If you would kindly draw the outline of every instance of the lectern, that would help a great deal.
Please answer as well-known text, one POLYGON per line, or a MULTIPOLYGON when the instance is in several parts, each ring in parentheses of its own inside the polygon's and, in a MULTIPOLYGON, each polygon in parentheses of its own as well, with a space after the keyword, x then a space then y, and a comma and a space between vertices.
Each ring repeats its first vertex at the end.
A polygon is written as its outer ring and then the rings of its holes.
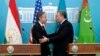
POLYGON ((0 45, 0 55, 5 55, 9 54, 16 55, 41 55, 40 44, 35 44, 27 45, 29 44, 25 45, 27 44, 21 45, 6 45, 2 44, 4 45, 0 45))
MULTIPOLYGON (((69 54, 80 54, 84 54, 84 56, 86 56, 87 53, 88 55, 89 56, 90 55, 91 56, 95 54, 100 54, 100 44, 74 44, 76 45, 72 44, 69 44, 69 54)), ((82 56, 82 55, 81 55, 81 56, 82 56)))

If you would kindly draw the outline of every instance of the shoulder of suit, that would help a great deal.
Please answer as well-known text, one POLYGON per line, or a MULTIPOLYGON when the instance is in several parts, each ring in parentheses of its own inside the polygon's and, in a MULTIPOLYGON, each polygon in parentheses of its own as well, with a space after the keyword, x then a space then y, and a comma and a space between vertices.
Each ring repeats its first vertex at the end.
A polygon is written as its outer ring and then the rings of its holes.
POLYGON ((64 25, 71 25, 71 23, 67 20, 65 20, 64 25))
POLYGON ((33 28, 39 28, 39 24, 37 22, 34 26, 33 24, 33 28))

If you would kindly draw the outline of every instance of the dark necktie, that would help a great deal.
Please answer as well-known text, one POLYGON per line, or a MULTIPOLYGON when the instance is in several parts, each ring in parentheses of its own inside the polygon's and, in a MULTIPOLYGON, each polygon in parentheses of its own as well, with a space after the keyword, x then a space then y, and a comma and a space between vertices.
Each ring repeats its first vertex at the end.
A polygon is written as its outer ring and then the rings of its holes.
POLYGON ((42 26, 42 29, 45 30, 45 28, 46 27, 42 26))

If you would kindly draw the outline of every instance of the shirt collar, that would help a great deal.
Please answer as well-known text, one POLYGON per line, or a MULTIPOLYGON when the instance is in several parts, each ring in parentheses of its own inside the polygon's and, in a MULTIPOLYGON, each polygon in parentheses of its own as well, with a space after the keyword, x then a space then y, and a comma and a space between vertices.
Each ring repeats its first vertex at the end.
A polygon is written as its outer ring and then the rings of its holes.
POLYGON ((63 21, 59 24, 61 24, 67 19, 63 19, 63 21))
POLYGON ((40 26, 44 26, 45 28, 45 24, 43 24, 39 21, 38 21, 40 25, 40 26))

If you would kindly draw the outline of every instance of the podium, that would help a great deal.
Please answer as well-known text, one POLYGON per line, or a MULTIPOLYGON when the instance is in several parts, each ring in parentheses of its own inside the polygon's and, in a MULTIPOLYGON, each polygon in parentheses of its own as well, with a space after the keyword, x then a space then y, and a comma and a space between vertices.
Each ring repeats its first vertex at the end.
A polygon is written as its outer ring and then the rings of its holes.
POLYGON ((41 55, 40 44, 35 44, 27 45, 29 44, 25 45, 27 44, 17 45, 6 45, 2 44, 4 45, 0 45, 0 55, 5 55, 9 54, 16 55, 41 55))
POLYGON ((100 44, 76 44, 76 46, 74 44, 69 44, 69 49, 68 52, 69 52, 69 54, 79 54, 81 56, 84 54, 84 56, 94 56, 94 54, 100 54, 100 44), (74 52, 74 51, 77 51, 77 52, 74 52), (75 50, 73 51, 73 50, 75 50), (81 55, 82 54, 82 55, 81 55), (86 54, 87 54, 87 55, 86 54))

